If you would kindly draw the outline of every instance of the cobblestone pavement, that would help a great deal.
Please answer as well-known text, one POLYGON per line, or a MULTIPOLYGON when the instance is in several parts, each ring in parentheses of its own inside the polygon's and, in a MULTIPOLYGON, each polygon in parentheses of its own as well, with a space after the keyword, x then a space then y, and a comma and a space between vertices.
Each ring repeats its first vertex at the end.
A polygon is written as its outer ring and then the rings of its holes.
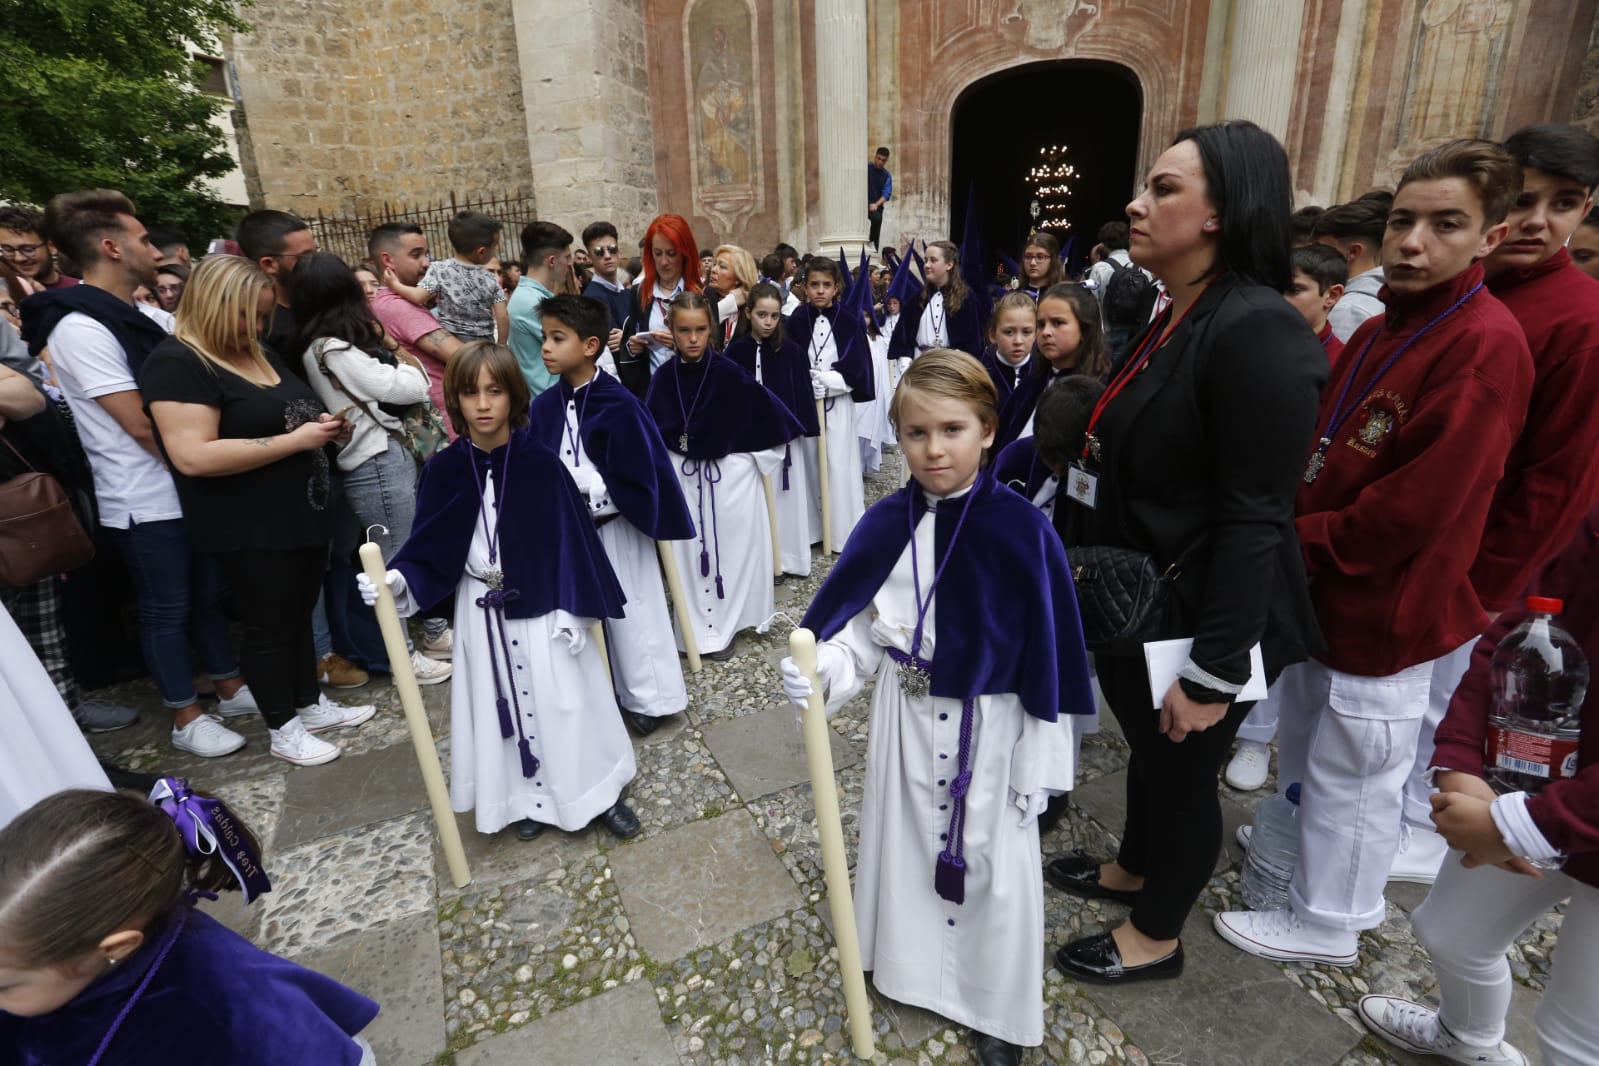
MULTIPOLYGON (((444 866, 397 697, 385 679, 332 698, 378 703, 378 717, 339 739, 345 757, 325 767, 297 770, 269 757, 261 722, 246 721, 247 748, 225 759, 199 760, 170 749, 159 701, 147 682, 102 692, 143 708, 137 727, 92 739, 99 752, 138 769, 185 775, 226 797, 262 836, 275 890, 247 912, 233 898, 209 905, 217 916, 269 949, 331 974, 383 1004, 369 1034, 383 1066, 690 1064, 842 1063, 852 1062, 803 751, 775 675, 791 622, 780 618, 770 633, 741 636, 736 657, 689 676, 690 708, 637 746, 639 775, 629 792, 645 831, 624 844, 597 828, 520 843, 510 831, 483 837, 459 817, 474 880, 456 890, 444 866)), ((1435 983, 1406 917, 1426 893, 1418 886, 1392 886, 1388 921, 1363 937, 1360 961, 1352 970, 1264 963, 1227 947, 1210 929, 1210 913, 1236 904, 1241 853, 1230 835, 1257 797, 1223 789, 1229 843, 1185 935, 1189 966, 1181 980, 1107 991, 1046 974, 1047 1042, 1026 1055, 1027 1063, 1333 1063, 1349 1066, 1405 1062, 1365 1035, 1351 1009, 1365 991, 1428 995, 1435 983)), ((1077 848, 1108 855, 1124 809, 1125 746, 1110 721, 1087 741, 1071 812, 1043 841, 1046 856, 1077 848)), ((876 1063, 974 1063, 969 1033, 936 1016, 875 997, 876 1063)), ((1559 916, 1550 915, 1531 930, 1511 955, 1517 986, 1509 1034, 1526 1051, 1534 1048, 1530 1014, 1547 976, 1559 916)), ((863 777, 868 689, 831 723, 846 834, 853 849, 863 777)), ((1116 904, 1076 900, 1046 888, 1050 945, 1117 923, 1126 911, 1116 904)), ((778 608, 796 621, 830 565, 819 557, 812 577, 778 588, 778 608)), ((447 684, 423 691, 447 771, 447 684)), ((900 460, 892 453, 868 487, 874 499, 898 486, 900 460)))

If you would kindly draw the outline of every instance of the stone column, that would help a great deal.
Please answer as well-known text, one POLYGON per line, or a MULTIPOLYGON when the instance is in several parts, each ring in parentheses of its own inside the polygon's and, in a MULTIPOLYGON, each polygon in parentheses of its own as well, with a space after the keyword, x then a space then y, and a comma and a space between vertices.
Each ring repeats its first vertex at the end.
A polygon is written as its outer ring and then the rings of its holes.
POLYGON ((818 248, 836 256, 842 244, 853 264, 868 236, 866 209, 866 167, 872 146, 868 142, 867 18, 865 0, 815 0, 816 91, 818 122, 818 248))
POLYGON ((1222 119, 1250 119, 1283 141, 1286 137, 1294 100, 1296 68, 1300 53, 1300 39, 1305 7, 1305 0, 1234 0, 1231 6, 1227 73, 1223 90, 1222 119))

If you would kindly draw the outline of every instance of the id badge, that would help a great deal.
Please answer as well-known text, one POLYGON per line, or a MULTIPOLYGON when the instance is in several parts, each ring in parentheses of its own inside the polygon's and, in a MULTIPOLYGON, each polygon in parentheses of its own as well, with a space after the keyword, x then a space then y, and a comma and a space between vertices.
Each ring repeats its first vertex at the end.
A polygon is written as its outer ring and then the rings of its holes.
POLYGON ((1098 481, 1098 475, 1079 465, 1068 470, 1062 479, 1062 485, 1067 495, 1077 503, 1091 509, 1096 508, 1098 481))

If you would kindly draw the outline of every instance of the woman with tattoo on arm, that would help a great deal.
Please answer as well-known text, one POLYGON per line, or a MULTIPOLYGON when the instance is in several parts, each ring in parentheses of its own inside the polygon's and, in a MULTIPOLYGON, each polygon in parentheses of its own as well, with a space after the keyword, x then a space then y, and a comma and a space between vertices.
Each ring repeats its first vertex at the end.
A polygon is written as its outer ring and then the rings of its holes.
POLYGON ((340 749, 312 734, 370 720, 375 708, 333 705, 318 690, 311 621, 332 537, 329 446, 348 439, 351 427, 340 417, 328 414, 309 386, 261 346, 257 338, 274 298, 270 278, 248 259, 218 254, 207 257, 190 278, 173 336, 155 347, 143 365, 138 383, 162 454, 172 471, 192 548, 217 555, 229 584, 242 630, 241 666, 270 732, 272 754, 299 765, 317 765, 338 758, 340 749))

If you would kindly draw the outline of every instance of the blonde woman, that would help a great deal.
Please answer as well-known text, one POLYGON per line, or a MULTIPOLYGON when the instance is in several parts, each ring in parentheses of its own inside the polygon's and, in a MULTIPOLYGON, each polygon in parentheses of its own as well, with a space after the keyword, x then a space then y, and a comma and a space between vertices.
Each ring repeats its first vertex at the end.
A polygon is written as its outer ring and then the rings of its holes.
POLYGON ((299 765, 317 765, 338 758, 339 748, 313 735, 331 728, 359 725, 372 717, 374 708, 333 705, 318 690, 311 620, 332 540, 333 514, 328 505, 330 483, 328 446, 347 440, 351 429, 340 415, 329 415, 310 387, 265 349, 257 339, 275 302, 271 280, 257 265, 240 257, 213 254, 202 261, 189 280, 172 337, 156 346, 141 368, 139 383, 159 447, 172 471, 192 547, 216 556, 231 587, 242 634, 240 661, 270 734, 272 754, 299 765))
POLYGON ((738 246, 724 244, 715 249, 709 276, 709 284, 706 295, 717 300, 718 333, 716 347, 720 350, 749 332, 749 323, 746 308, 749 292, 759 281, 757 266, 751 253, 738 246))

